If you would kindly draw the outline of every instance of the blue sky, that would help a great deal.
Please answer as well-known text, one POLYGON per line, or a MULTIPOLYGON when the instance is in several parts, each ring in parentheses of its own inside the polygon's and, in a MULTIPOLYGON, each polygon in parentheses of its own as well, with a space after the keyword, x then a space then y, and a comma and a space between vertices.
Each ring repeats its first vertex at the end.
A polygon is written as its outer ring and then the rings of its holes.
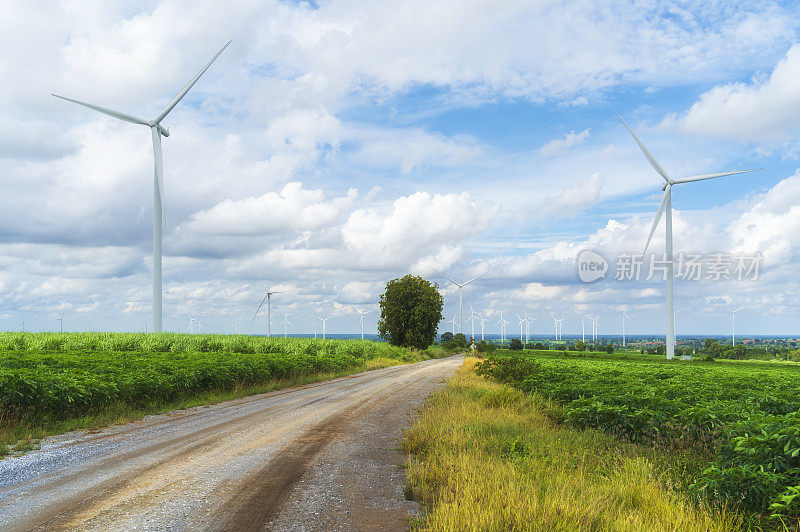
MULTIPOLYGON (((142 330, 150 317, 150 252, 152 228, 152 152, 145 128, 117 122, 49 96, 51 91, 146 117, 156 113, 226 39, 234 42, 165 121, 173 134, 164 141, 167 229, 164 239, 165 329, 187 330, 187 314, 198 315, 207 331, 263 331, 264 318, 250 319, 263 294, 259 280, 292 294, 275 298, 275 315, 287 312, 296 332, 312 331, 314 310, 331 315, 329 331, 356 332, 359 319, 351 305, 374 307, 386 280, 411 272, 440 282, 450 319, 458 296, 432 269, 437 268, 460 279, 491 271, 465 291, 465 298, 494 322, 526 310, 538 318, 533 330, 551 330, 551 311, 565 318, 564 333, 579 333, 582 314, 600 314, 600 333, 617 333, 619 312, 628 308, 631 333, 656 333, 664 330, 663 282, 578 281, 574 257, 584 248, 595 249, 613 262, 618 253, 642 250, 660 197, 660 181, 614 114, 619 112, 673 177, 728 169, 765 168, 761 172, 675 187, 675 252, 762 254, 760 277, 755 281, 677 282, 676 307, 684 308, 677 333, 720 334, 728 332, 730 308, 747 307, 736 318, 741 334, 796 333, 798 284, 795 273, 800 251, 800 126, 798 7, 792 2, 421 2, 257 2, 224 6, 211 2, 67 2, 60 5, 0 2, 0 135, 0 184, 6 192, 0 212, 0 329, 16 330, 24 316, 28 330, 52 330, 63 312, 66 329, 142 330)), ((663 223, 655 234, 652 251, 663 251, 663 223)))

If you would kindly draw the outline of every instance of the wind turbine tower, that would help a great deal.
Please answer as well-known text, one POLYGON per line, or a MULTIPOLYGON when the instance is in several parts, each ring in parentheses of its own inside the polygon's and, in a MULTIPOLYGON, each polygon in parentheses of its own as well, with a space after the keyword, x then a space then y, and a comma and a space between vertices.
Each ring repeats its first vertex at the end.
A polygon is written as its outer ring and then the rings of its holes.
POLYGON ((154 162, 153 263, 153 332, 162 332, 162 232, 166 222, 165 217, 163 175, 163 162, 161 144, 161 136, 169 137, 170 133, 168 128, 162 126, 161 122, 181 100, 203 74, 232 41, 228 41, 212 58, 199 73, 192 78, 162 110, 154 119, 147 120, 110 109, 54 94, 55 97, 72 102, 126 122, 150 127, 154 153, 154 162))
POLYGON ((322 334, 322 339, 325 340, 326 338, 326 324, 327 320, 331 318, 333 316, 328 316, 327 318, 323 318, 317 317, 318 320, 322 321, 323 325, 322 334))
POLYGON ((356 306, 354 304, 354 307, 359 314, 360 316, 361 338, 363 341, 364 339, 364 317, 365 315, 374 311, 374 309, 369 311, 360 309, 356 306))
POLYGON ((622 347, 624 348, 626 345, 626 336, 625 321, 630 319, 627 315, 625 310, 624 309, 622 313, 620 316, 622 323, 622 347))
POLYGON ((267 292, 258 307, 252 319, 254 321, 258 313, 262 307, 265 301, 267 302, 268 322, 268 332, 267 336, 271 338, 271 296, 275 294, 288 292, 286 291, 270 291, 262 281, 262 284, 264 284, 264 288, 267 292))
POLYGON ((287 338, 287 325, 293 325, 292 323, 288 321, 287 314, 285 311, 284 316, 283 324, 284 326, 284 338, 287 338))
POLYGON ((433 269, 438 273, 457 286, 459 291, 459 332, 463 332, 463 310, 462 306, 463 298, 463 287, 467 285, 486 274, 489 270, 463 283, 458 283, 452 279, 448 277, 438 270, 433 269))
POLYGON ((732 346, 735 347, 735 313, 743 309, 745 307, 741 307, 731 311, 731 315, 732 323, 731 321, 732 333, 732 346))
POLYGON ((741 173, 751 172, 756 170, 743 170, 704 174, 676 179, 671 178, 654 158, 618 113, 618 117, 632 136, 638 146, 656 172, 662 176, 665 182, 662 188, 664 192, 653 222, 643 253, 645 254, 662 215, 665 213, 666 237, 666 266, 667 270, 666 291, 666 359, 673 359, 675 346, 674 309, 674 284, 672 215, 671 190, 674 185, 716 178, 741 173))

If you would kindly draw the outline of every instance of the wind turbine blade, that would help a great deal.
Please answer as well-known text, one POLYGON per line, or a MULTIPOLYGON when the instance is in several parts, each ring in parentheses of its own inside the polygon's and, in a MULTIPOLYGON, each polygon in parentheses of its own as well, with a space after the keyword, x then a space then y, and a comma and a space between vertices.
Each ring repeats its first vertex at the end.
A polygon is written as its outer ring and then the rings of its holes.
POLYGON ((743 309, 744 309, 744 307, 740 307, 733 311, 734 313, 739 311, 743 309))
POLYGON ((94 110, 112 117, 131 123, 145 125, 150 125, 148 121, 134 116, 111 109, 91 104, 70 98, 51 93, 51 95, 57 98, 65 100, 94 110))
POLYGON ((677 183, 685 183, 716 178, 731 175, 751 172, 764 170, 760 167, 759 169, 755 169, 736 171, 722 172, 718 173, 702 174, 678 179, 673 182, 677 183))
POLYGON ((664 193, 658 209, 654 219, 643 253, 644 256, 649 246, 649 244, 661 218, 665 209, 666 204, 670 194, 671 194, 671 185, 668 184, 664 193))
POLYGON ((466 286, 468 284, 485 275, 490 271, 488 269, 487 271, 465 282, 462 286, 466 286))
POLYGON ((165 229, 166 227, 165 204, 163 178, 163 161, 161 143, 161 135, 159 131, 156 127, 152 127, 151 132, 153 141, 154 157, 154 169, 155 177, 161 204, 162 224, 165 229))
POLYGON ((639 147, 654 169, 668 182, 671 180, 665 171, 655 159, 627 124, 618 113, 615 113, 622 122, 626 128, 633 137, 636 143, 639 147))
POLYGON ((267 297, 269 296, 265 295, 254 314, 253 319, 253 321, 260 310, 260 309, 263 305, 263 304, 267 299, 267 297))
POLYGON ((218 57, 227 47, 232 41, 229 40, 212 58, 199 73, 190 80, 181 90, 165 107, 162 111, 155 119, 155 123, 160 123, 166 116, 179 102, 198 80, 218 57))
POLYGON ((443 273, 439 271, 434 268, 434 272, 435 271, 440 275, 444 277, 452 283, 458 286, 464 286, 462 285, 461 285, 447 276, 443 273))

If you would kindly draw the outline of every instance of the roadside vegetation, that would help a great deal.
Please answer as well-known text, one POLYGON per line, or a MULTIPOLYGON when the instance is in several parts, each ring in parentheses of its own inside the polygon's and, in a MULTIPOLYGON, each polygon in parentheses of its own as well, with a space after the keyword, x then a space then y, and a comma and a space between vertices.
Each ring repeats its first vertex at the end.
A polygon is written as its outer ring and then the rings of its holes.
POLYGON ((612 435, 592 429, 582 429, 562 423, 564 411, 562 406, 537 394, 529 394, 477 375, 472 371, 477 359, 467 358, 463 366, 444 389, 430 397, 419 419, 404 436, 402 446, 411 456, 406 494, 424 504, 425 517, 414 525, 414 529, 435 531, 476 530, 503 530, 726 531, 738 528, 740 523, 736 514, 723 507, 717 510, 696 501, 682 492, 674 480, 675 471, 692 468, 685 455, 620 441, 612 435))
POLYGON ((740 512, 747 528, 781 529, 797 526, 800 512, 800 366, 791 363, 695 361, 667 361, 663 357, 569 352, 533 351, 490 355, 477 369, 478 373, 514 387, 532 397, 540 397, 559 406, 559 417, 566 425, 579 429, 599 429, 621 442, 630 442, 655 451, 686 457, 687 466, 673 475, 677 487, 697 502, 740 512))
POLYGON ((448 355, 444 350, 419 351, 393 346, 386 343, 356 340, 327 340, 270 338, 233 335, 211 335, 100 333, 0 333, 0 455, 28 449, 33 441, 44 436, 80 428, 91 428, 138 419, 148 414, 216 402, 373 369, 448 355))

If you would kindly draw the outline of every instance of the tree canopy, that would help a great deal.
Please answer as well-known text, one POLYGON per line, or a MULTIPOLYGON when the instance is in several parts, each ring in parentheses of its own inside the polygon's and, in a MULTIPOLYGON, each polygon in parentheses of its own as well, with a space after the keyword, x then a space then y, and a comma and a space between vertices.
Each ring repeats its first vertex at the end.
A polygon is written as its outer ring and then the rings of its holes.
POLYGON ((438 284, 430 282, 418 276, 409 275, 388 281, 384 292, 380 298, 380 318, 378 324, 379 335, 393 345, 425 349, 434 342, 439 324, 442 320, 443 298, 438 291, 438 284))

